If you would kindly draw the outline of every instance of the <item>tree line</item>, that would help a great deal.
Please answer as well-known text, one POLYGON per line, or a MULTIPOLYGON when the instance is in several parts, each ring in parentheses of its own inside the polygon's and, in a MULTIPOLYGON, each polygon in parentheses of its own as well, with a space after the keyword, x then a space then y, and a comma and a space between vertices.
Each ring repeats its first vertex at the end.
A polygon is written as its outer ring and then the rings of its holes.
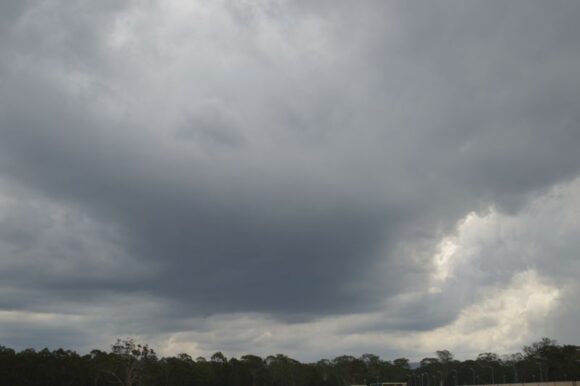
POLYGON ((455 360, 453 354, 447 350, 436 351, 435 356, 422 359, 419 364, 411 364, 407 358, 399 358, 391 361, 383 360, 375 354, 365 354, 359 357, 344 355, 331 359, 322 359, 314 363, 303 363, 282 354, 268 356, 264 358, 254 355, 245 355, 238 358, 227 358, 219 351, 208 359, 201 357, 194 359, 185 353, 170 357, 158 357, 154 350, 131 339, 118 339, 108 352, 94 350, 85 355, 80 355, 74 351, 61 349, 51 351, 47 349, 40 350, 26 349, 19 352, 0 345, 0 385, 41 386, 102 386, 109 385, 132 386, 337 386, 370 384, 377 382, 405 382, 410 386, 447 386, 576 380, 580 379, 580 347, 573 345, 560 345, 554 340, 545 338, 523 348, 522 352, 501 357, 491 352, 480 353, 476 359, 461 361, 455 360))

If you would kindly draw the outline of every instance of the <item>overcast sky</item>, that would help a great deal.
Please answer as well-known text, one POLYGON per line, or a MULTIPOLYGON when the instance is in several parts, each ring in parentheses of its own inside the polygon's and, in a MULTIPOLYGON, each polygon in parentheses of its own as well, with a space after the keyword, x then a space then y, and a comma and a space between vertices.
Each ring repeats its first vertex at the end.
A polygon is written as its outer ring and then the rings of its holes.
POLYGON ((463 359, 488 350, 508 354, 545 335, 571 345, 578 342, 580 282, 580 1, 367 1, 1 0, 0 7, 0 344, 16 348, 65 347, 85 352, 93 348, 107 349, 117 337, 135 337, 166 355, 186 352, 195 357, 221 351, 228 355, 284 353, 303 361, 373 352, 388 360, 403 356, 416 360, 445 348, 463 359))

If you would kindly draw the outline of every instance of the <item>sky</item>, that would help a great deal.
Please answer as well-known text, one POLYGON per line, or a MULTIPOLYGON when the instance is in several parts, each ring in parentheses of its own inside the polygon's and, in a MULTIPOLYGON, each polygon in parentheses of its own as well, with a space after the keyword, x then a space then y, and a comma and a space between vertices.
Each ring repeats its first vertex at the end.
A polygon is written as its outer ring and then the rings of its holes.
POLYGON ((227 356, 285 354, 302 361, 373 352, 388 360, 405 356, 415 361, 446 348, 463 360, 488 351, 507 355, 544 336, 578 345, 580 249, 580 2, 520 0, 505 2, 474 1, 136 0, 1 0, 0 6, 0 344, 18 349, 64 347, 88 353, 92 348, 108 349, 117 337, 133 337, 167 356, 185 352, 197 358, 221 351, 227 356))

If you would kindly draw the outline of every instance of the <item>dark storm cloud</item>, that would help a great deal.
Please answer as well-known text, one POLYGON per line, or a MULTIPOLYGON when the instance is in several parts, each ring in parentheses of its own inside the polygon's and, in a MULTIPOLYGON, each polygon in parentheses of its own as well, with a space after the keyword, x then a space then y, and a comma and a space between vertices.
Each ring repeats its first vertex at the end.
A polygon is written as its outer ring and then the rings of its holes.
MULTIPOLYGON (((56 1, 9 8, 11 16, 0 19, 4 52, 0 54, 0 172, 6 186, 20 186, 41 205, 5 212, 0 232, 6 262, 22 255, 2 281, 14 287, 25 281, 54 297, 70 300, 104 298, 111 293, 144 293, 177 302, 190 315, 236 312, 265 312, 287 320, 306 320, 324 315, 374 310, 386 303, 393 307, 379 328, 425 330, 453 321, 470 296, 420 295, 407 304, 397 304, 396 296, 411 290, 426 290, 433 248, 461 217, 493 205, 514 214, 538 193, 578 175, 580 170, 579 83, 580 52, 577 21, 580 6, 573 2, 447 3, 312 2, 242 5, 201 5, 199 13, 175 2, 163 7, 153 3, 67 3, 56 1), (38 261, 55 268, 60 260, 64 269, 30 270, 38 261), (44 205, 51 208, 46 217, 31 221, 44 205), (63 223, 60 210, 73 217, 63 223), (196 21, 179 19, 183 13, 196 21)), ((17 297, 2 300, 5 307, 18 309, 17 297)))
POLYGON ((1 334, 0 338, 5 346, 20 350, 28 348, 37 347, 42 348, 46 347, 52 350, 61 348, 85 346, 90 347, 87 343, 87 337, 82 329, 69 326, 49 326, 44 328, 40 327, 35 323, 26 324, 21 321, 16 321, 12 323, 3 322, 3 330, 11 332, 8 334, 1 334))

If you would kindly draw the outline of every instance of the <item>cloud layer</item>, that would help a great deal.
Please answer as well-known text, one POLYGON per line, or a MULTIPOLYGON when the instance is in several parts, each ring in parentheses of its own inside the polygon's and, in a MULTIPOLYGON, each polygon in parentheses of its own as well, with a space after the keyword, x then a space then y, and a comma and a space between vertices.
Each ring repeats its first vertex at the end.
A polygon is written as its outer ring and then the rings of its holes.
POLYGON ((187 349, 206 354, 218 350, 232 353, 285 351, 304 359, 370 350, 386 355, 397 352, 416 357, 449 343, 466 355, 479 349, 467 342, 496 342, 502 350, 512 350, 544 333, 570 341, 578 312, 568 306, 578 291, 577 221, 580 162, 578 17, 580 6, 570 2, 451 3, 382 3, 254 1, 99 1, 26 1, 0 7, 0 188, 0 323, 5 327, 0 339, 11 345, 65 345, 82 348, 106 344, 116 336, 132 334, 156 343, 168 352, 187 349), (505 325, 516 313, 526 316, 516 324, 505 325), (451 343, 443 338, 450 333, 457 337, 451 343))

